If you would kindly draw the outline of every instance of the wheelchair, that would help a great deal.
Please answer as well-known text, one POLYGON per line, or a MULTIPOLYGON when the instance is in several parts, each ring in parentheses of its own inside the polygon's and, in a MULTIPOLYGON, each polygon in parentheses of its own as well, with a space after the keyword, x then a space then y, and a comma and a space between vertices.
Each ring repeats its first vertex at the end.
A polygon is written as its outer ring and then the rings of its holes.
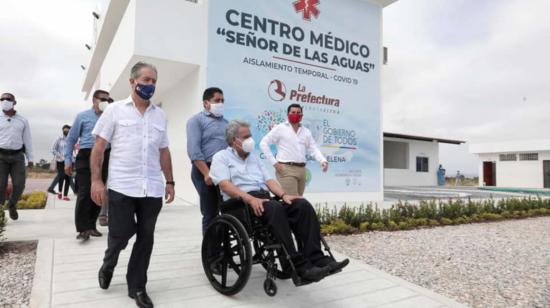
MULTIPOLYGON (((217 186, 218 196, 218 209, 220 214, 208 226, 203 238, 201 251, 203 268, 207 277, 211 284, 219 293, 230 296, 238 293, 244 288, 249 279, 253 265, 259 264, 267 271, 263 286, 265 293, 269 296, 276 296, 277 290, 276 279, 287 280, 291 278, 296 287, 315 282, 303 279, 299 276, 287 250, 274 236, 267 225, 263 224, 259 218, 252 214, 250 207, 240 200, 236 198, 224 201, 217 186)), ((334 258, 330 248, 321 235, 321 242, 324 249, 333 260, 334 258)), ((297 243, 298 250, 301 251, 301 244, 297 243)))

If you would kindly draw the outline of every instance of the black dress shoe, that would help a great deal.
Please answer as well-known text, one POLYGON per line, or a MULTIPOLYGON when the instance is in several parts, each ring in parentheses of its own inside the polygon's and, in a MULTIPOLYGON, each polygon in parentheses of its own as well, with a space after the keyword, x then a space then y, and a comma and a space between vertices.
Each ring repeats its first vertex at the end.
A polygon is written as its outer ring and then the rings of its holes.
POLYGON ((345 258, 347 259, 345 259, 341 261, 334 261, 330 263, 327 265, 329 268, 329 274, 333 274, 339 272, 345 267, 349 264, 349 259, 345 258))
POLYGON ((330 269, 326 267, 320 267, 311 265, 306 267, 302 266, 301 268, 297 268, 297 272, 300 277, 306 280, 310 281, 315 282, 319 281, 325 277, 329 274, 330 269))
POLYGON ((92 236, 97 237, 101 237, 103 234, 96 229, 92 229, 94 230, 88 230, 88 233, 92 236))
POLYGON ((141 308, 153 308, 154 306, 150 298, 145 291, 136 291, 138 292, 131 293, 130 292, 129 297, 135 300, 137 306, 141 308))
POLYGON ((103 266, 99 269, 98 278, 100 288, 104 289, 108 289, 112 280, 113 272, 107 271, 103 269, 103 266))
POLYGON ((349 264, 349 259, 345 259, 341 261, 337 261, 332 258, 328 257, 330 256, 326 256, 313 263, 317 266, 323 268, 328 268, 329 272, 328 275, 333 274, 339 272, 345 267, 349 264))
POLYGON ((18 213, 16 207, 17 206, 10 206, 9 209, 9 215, 12 220, 17 220, 18 218, 18 213))
POLYGON ((82 231, 84 232, 80 232, 77 236, 76 239, 82 240, 85 241, 89 240, 90 236, 90 233, 87 231, 82 231))

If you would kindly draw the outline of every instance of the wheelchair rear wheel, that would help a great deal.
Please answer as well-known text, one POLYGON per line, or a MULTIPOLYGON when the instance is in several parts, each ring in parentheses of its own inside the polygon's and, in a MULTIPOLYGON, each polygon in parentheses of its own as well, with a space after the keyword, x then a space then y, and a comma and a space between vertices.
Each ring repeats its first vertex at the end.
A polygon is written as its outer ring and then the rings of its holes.
POLYGON ((215 218, 208 227, 203 238, 202 247, 202 263, 206 275, 213 287, 219 292, 225 295, 233 295, 241 291, 248 281, 252 267, 252 257, 250 241, 247 233, 241 222, 233 216, 224 214, 215 218))

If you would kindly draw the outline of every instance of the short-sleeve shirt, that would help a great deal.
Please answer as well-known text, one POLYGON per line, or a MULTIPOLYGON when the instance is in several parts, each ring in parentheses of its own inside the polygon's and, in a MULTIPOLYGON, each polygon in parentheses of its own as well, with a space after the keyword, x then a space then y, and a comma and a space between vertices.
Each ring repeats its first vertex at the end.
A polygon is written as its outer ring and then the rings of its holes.
POLYGON ((116 102, 109 105, 97 122, 92 132, 95 137, 100 137, 111 143, 111 149, 109 161, 109 174, 107 187, 122 194, 132 197, 162 197, 164 193, 164 180, 161 169, 160 160, 160 149, 168 148, 167 125, 165 113, 157 106, 150 104, 143 115, 138 110, 130 96, 128 99, 116 102))
MULTIPOLYGON (((243 160, 233 148, 229 147, 215 154, 212 160, 212 164, 210 170, 210 176, 215 184, 217 185, 224 180, 228 180, 242 191, 247 192, 263 189, 264 190, 268 189, 266 182, 272 178, 259 158, 255 155, 251 153, 243 160)), ((229 196, 222 192, 224 199, 225 200, 229 199, 229 196)))

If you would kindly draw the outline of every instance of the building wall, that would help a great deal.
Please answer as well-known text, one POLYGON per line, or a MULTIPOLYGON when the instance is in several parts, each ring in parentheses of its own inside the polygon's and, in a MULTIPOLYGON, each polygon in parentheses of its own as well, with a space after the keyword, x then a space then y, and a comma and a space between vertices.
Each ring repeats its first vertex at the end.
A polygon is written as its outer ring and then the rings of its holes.
MULTIPOLYGON (((430 142, 404 139, 394 138, 383 138, 386 140, 409 143, 408 168, 406 169, 394 169, 384 168, 384 186, 433 186, 437 185, 437 171, 439 163, 439 144, 436 142, 430 142), (416 156, 429 157, 429 163, 428 172, 416 172, 416 156)), ((391 153, 386 153, 387 155, 391 155, 391 153)))
POLYGON ((185 200, 192 203, 198 203, 198 196, 191 181, 190 175, 192 166, 187 154, 186 135, 186 124, 189 118, 203 109, 202 104, 202 89, 204 89, 204 68, 198 68, 178 82, 170 90, 163 94, 162 107, 168 117, 168 131, 173 164, 174 177, 176 182, 176 195, 185 200))
POLYGON ((539 159, 536 161, 519 161, 519 152, 493 153, 483 154, 479 154, 479 186, 483 186, 483 161, 489 161, 496 162, 496 187, 538 188, 544 188, 543 167, 543 160, 550 160, 550 151, 539 151, 539 159), (518 154, 518 161, 499 161, 499 154, 505 154, 507 153, 514 153, 518 154))

